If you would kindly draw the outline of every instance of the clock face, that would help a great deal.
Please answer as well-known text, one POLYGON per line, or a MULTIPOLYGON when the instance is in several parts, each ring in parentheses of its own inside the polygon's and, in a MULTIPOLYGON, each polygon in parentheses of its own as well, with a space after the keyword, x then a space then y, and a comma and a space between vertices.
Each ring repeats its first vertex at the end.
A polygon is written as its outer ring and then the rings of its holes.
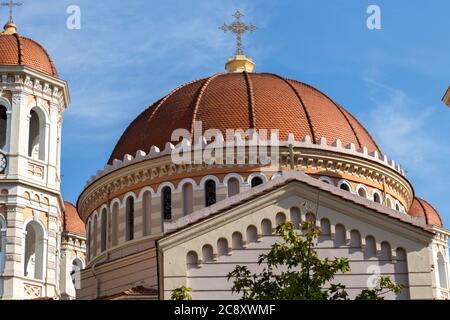
POLYGON ((0 172, 3 173, 7 166, 7 160, 6 155, 5 155, 1 153, 0 154, 0 172))

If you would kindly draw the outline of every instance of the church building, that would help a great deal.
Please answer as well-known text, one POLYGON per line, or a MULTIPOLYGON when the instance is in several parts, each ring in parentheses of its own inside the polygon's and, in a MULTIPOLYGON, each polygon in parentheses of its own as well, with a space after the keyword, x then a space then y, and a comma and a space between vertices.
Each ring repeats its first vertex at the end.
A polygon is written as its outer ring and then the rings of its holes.
POLYGON ((237 34, 237 52, 227 63, 225 73, 219 73, 181 85, 155 102, 132 121, 117 143, 104 167, 89 179, 77 202, 78 211, 87 229, 87 267, 81 273, 81 288, 77 292, 78 299, 168 299, 174 289, 184 286, 191 287, 193 299, 238 299, 239 295, 231 293, 232 282, 227 280, 227 274, 237 265, 248 266, 252 273, 260 270, 256 263, 260 254, 267 252, 278 239, 273 232, 278 224, 290 219, 298 230, 300 222, 312 220, 321 231, 317 244, 318 254, 323 258, 344 257, 349 258, 351 273, 337 275, 334 282, 345 284, 351 297, 370 285, 373 275, 390 276, 395 283, 405 285, 400 294, 389 293, 387 299, 449 299, 448 239, 450 232, 443 225, 440 216, 431 204, 417 195, 403 168, 383 153, 380 147, 363 125, 345 108, 320 90, 308 84, 276 74, 254 72, 255 63, 243 54, 241 37, 244 32, 254 30, 253 25, 245 25, 237 11, 234 23, 220 28, 237 34), (277 148, 273 148, 271 134, 276 131, 279 143, 277 148), (230 141, 227 133, 231 128, 235 133, 230 141), (173 156, 182 150, 182 159, 173 156), (215 151, 211 161, 211 143, 215 151))
POLYGON ((106 164, 89 179, 75 206, 64 200, 61 193, 61 133, 64 112, 70 105, 69 86, 60 76, 47 51, 37 42, 19 34, 11 16, 0 37, 0 299, 169 299, 173 290, 182 286, 190 287, 193 299, 239 299, 240 295, 231 293, 232 282, 226 276, 238 265, 246 266, 253 272, 261 271, 257 264, 259 255, 267 252, 279 239, 275 234, 276 227, 288 219, 297 230, 303 221, 311 221, 322 231, 315 246, 321 258, 345 257, 349 260, 351 272, 337 275, 334 281, 345 285, 351 298, 372 285, 374 276, 388 276, 396 283, 405 286, 399 294, 389 293, 386 299, 448 299, 450 294, 448 242, 450 233, 431 204, 417 195, 403 168, 385 154, 366 128, 346 109, 325 93, 311 85, 270 72, 255 72, 255 62, 243 53, 242 34, 255 30, 254 26, 244 24, 239 10, 232 25, 224 24, 220 29, 236 33, 238 49, 226 64, 225 71, 183 84, 156 101, 133 120, 117 142, 106 164))

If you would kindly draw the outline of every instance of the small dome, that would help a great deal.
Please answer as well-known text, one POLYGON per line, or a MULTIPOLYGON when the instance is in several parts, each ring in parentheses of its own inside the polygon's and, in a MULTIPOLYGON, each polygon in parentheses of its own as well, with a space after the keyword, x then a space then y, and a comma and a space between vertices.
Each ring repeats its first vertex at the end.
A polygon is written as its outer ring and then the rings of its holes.
POLYGON ((51 76, 58 77, 56 69, 47 51, 39 44, 33 40, 22 36, 15 32, 15 25, 7 24, 4 32, 0 33, 0 65, 17 65, 26 66, 51 76))
POLYGON ((75 206, 69 202, 65 201, 64 203, 65 205, 65 209, 63 221, 63 230, 72 233, 79 235, 84 236, 86 232, 85 229, 85 225, 84 223, 79 216, 79 215, 75 206))
POLYGON ((138 150, 149 151, 153 145, 163 150, 166 143, 171 141, 171 134, 176 129, 183 128, 191 131, 195 121, 202 121, 203 133, 209 129, 219 129, 225 137, 226 129, 278 129, 281 140, 286 140, 289 133, 293 133, 296 140, 303 140, 308 134, 315 144, 324 136, 330 145, 338 139, 345 145, 353 143, 357 149, 364 147, 370 152, 377 151, 382 154, 376 143, 365 128, 345 109, 320 91, 307 84, 268 73, 251 73, 244 72, 220 74, 182 85, 147 109, 132 122, 119 140, 109 160, 110 165, 114 159, 122 159, 125 154, 135 155, 138 150))
POLYGON ((408 213, 409 215, 417 217, 425 217, 427 225, 436 225, 440 227, 444 226, 443 225, 442 221, 440 216, 434 207, 432 206, 426 201, 418 197, 415 197, 412 205, 408 213))

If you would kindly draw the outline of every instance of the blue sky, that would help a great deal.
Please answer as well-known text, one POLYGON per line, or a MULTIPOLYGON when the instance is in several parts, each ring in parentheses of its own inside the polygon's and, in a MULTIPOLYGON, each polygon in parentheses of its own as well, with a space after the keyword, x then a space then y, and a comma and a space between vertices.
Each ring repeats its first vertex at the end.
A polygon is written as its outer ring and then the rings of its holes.
MULTIPOLYGON (((72 104, 64 116, 62 161, 63 193, 66 199, 75 202, 87 179, 105 164, 116 142, 130 121, 152 103, 180 84, 222 71, 227 58, 234 52, 232 36, 224 34, 217 28, 225 22, 231 22, 234 11, 239 7, 245 15, 244 20, 258 26, 257 32, 245 38, 245 52, 255 60, 257 71, 273 72, 309 83, 319 88, 348 109, 366 126, 386 154, 401 164, 406 169, 418 195, 430 201, 440 212, 446 225, 450 226, 450 198, 448 188, 450 173, 450 110, 441 103, 441 99, 450 82, 450 18, 450 0, 419 1, 408 0, 347 0, 343 1, 321 0, 220 0, 167 0, 163 1, 135 0, 122 1, 24 0, 24 5, 16 10, 15 19, 20 33, 35 39, 47 48, 57 66, 61 77, 69 82, 72 104), (368 30, 366 26, 367 8, 371 3, 381 7, 382 30, 368 30), (81 6, 81 30, 66 29, 67 9, 69 5, 81 6)), ((6 20, 7 10, 0 10, 2 20, 6 20)))

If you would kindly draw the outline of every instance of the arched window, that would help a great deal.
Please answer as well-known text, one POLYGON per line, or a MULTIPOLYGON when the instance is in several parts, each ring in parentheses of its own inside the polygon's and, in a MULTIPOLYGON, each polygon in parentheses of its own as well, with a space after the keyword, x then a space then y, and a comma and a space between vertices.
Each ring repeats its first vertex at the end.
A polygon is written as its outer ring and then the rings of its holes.
POLYGON ((118 229, 119 221, 118 217, 119 213, 119 204, 116 202, 115 202, 112 207, 111 216, 112 214, 112 219, 111 238, 111 246, 113 247, 118 245, 118 229))
POLYGON ((260 177, 254 177, 251 181, 251 187, 253 188, 263 184, 263 179, 260 177))
POLYGON ((386 198, 386 206, 390 208, 392 208, 392 202, 390 198, 386 198))
POLYGON ((81 278, 80 273, 83 268, 83 264, 82 261, 77 258, 75 259, 74 259, 72 263, 70 275, 72 279, 72 281, 74 293, 76 289, 80 289, 81 287, 81 278))
POLYGON ((145 236, 151 234, 151 227, 152 229, 151 220, 151 214, 152 208, 151 210, 152 204, 152 195, 150 191, 146 191, 143 195, 143 202, 142 206, 143 206, 142 210, 143 224, 143 235, 145 236))
POLYGON ((41 160, 45 160, 45 124, 44 117, 41 111, 37 111, 34 109, 30 111, 29 128, 29 135, 28 156, 37 159, 41 160))
POLYGON ((92 231, 92 243, 93 241, 92 250, 92 257, 96 257, 98 253, 97 249, 98 249, 97 237, 98 233, 98 219, 96 214, 94 217, 94 219, 92 231))
POLYGON ((134 239, 134 198, 131 196, 127 198, 126 203, 126 241, 129 241, 134 239))
POLYGON ((213 254, 213 249, 211 245, 204 245, 202 249, 202 260, 203 262, 207 262, 212 261, 214 257, 213 254))
POLYGON ((240 183, 238 179, 234 178, 230 178, 228 181, 228 197, 235 196, 233 195, 239 194, 240 190, 240 183))
POLYGON ((351 192, 349 191, 351 191, 349 185, 346 183, 341 183, 339 187, 341 189, 345 191, 351 192))
POLYGON ((172 193, 171 188, 167 186, 163 188, 162 193, 162 203, 161 201, 163 219, 166 220, 171 220, 172 218, 172 193))
POLYGON ((376 244, 375 238, 372 236, 367 236, 366 239, 366 245, 364 254, 364 258, 367 259, 371 258, 376 256, 377 253, 376 244))
POLYGON ((5 149, 6 144, 7 132, 7 108, 2 105, 0 105, 0 149, 5 149))
POLYGON ((228 243, 227 239, 223 238, 220 238, 217 243, 218 254, 219 256, 223 256, 228 254, 228 243))
POLYGON ((86 231, 86 252, 87 260, 90 260, 91 256, 91 245, 92 247, 91 238, 91 220, 89 219, 87 224, 86 231))
POLYGON ((362 241, 361 238, 360 232, 357 230, 352 230, 350 233, 351 240, 350 245, 350 247, 355 248, 361 248, 362 241))
POLYGON ((185 183, 183 186, 182 190, 183 198, 183 215, 187 215, 193 212, 193 187, 191 183, 185 183))
POLYGON ((381 204, 382 202, 380 195, 378 193, 374 193, 373 197, 374 201, 375 202, 381 204))
POLYGON ((360 187, 358 190, 358 194, 360 197, 367 198, 367 193, 365 189, 366 188, 360 187))
POLYGON ((243 247, 243 241, 242 234, 238 232, 234 232, 232 235, 232 248, 235 249, 242 249, 243 247))
POLYGON ((5 256, 6 236, 6 222, 2 216, 0 214, 0 273, 3 273, 4 269, 4 265, 5 259, 4 261, 5 256))
POLYGON ((272 222, 268 219, 264 219, 261 224, 262 233, 264 236, 268 236, 272 235, 272 222))
POLYGON ((198 256, 196 252, 194 251, 189 251, 186 257, 186 262, 187 268, 188 270, 194 268, 196 268, 198 264, 198 256))
POLYGON ((257 228, 254 226, 249 226, 247 229, 246 233, 247 237, 247 243, 256 242, 257 242, 257 228))
POLYGON ((442 288, 447 289, 448 285, 445 262, 443 255, 439 252, 437 256, 438 271, 439 281, 439 286, 442 288))
POLYGON ((205 206, 208 207, 216 203, 216 185, 215 181, 211 180, 207 180, 205 184, 205 206))
POLYGON ((300 225, 301 216, 300 209, 296 208, 298 207, 294 207, 290 209, 290 217, 292 224, 293 222, 294 228, 294 229, 298 229, 300 225))
POLYGON ((331 228, 330 221, 326 218, 322 218, 320 221, 320 235, 323 236, 330 236, 331 234, 331 228))
POLYGON ((392 260, 392 254, 391 247, 389 243, 385 241, 384 240, 381 244, 381 260, 386 262, 392 260))
POLYGON ((44 242, 44 231, 42 227, 39 223, 33 221, 28 223, 26 227, 25 245, 24 276, 29 278, 38 279, 42 280, 44 273, 44 251, 45 247, 44 242))
POLYGON ((277 227, 286 221, 286 215, 284 213, 280 212, 278 213, 277 213, 275 218, 276 224, 277 227))
POLYGON ((341 224, 337 224, 335 227, 335 236, 334 245, 335 247, 344 246, 346 243, 346 231, 345 227, 341 224))
POLYGON ((107 245, 107 212, 106 208, 104 209, 103 210, 101 216, 101 250, 103 253, 106 249, 107 245))

